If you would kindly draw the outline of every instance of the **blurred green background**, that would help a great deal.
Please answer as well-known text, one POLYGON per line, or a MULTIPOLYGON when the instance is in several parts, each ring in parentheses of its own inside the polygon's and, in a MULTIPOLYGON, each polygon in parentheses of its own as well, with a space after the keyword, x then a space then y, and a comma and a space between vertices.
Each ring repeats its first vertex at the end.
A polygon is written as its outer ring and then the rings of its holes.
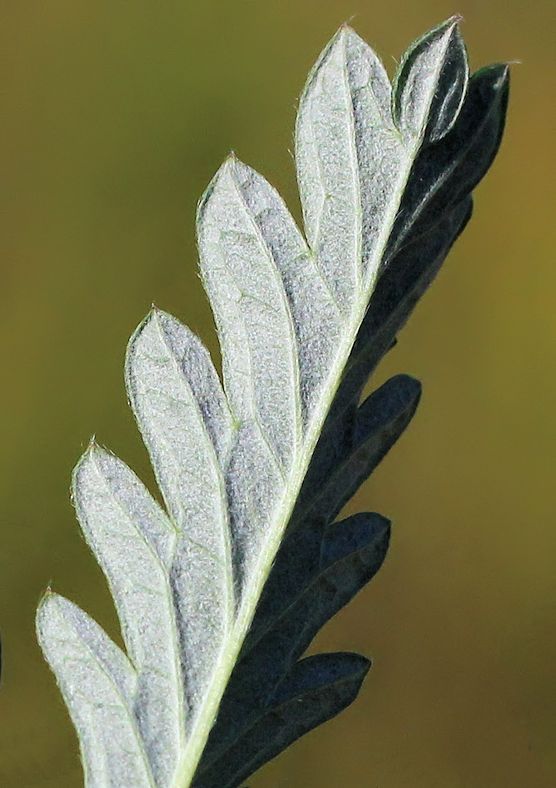
POLYGON ((181 317, 216 350, 210 313, 196 272, 194 216, 196 200, 230 148, 265 174, 299 215, 291 153, 296 100, 313 60, 340 23, 348 19, 382 56, 390 70, 410 40, 455 11, 461 12, 473 66, 516 58, 508 125, 500 157, 476 196, 475 216, 375 382, 398 371, 413 373, 424 382, 424 398, 411 428, 349 508, 381 510, 395 521, 391 552, 377 579, 318 637, 318 648, 359 650, 376 661, 357 703, 340 717, 302 740, 251 780, 253 788, 284 786, 291 788, 541 788, 556 785, 556 684, 554 476, 556 421, 554 224, 548 137, 554 120, 550 81, 553 2, 441 1, 298 0, 294 2, 151 0, 2 0, 3 87, 2 170, 6 188, 2 214, 1 449, 0 626, 4 643, 4 675, 0 695, 0 786, 77 787, 82 781, 75 737, 53 679, 42 660, 34 637, 34 609, 47 584, 81 604, 118 638, 115 617, 103 579, 80 535, 67 494, 71 469, 93 432, 153 485, 147 460, 126 402, 121 368, 127 338, 153 302, 181 317))

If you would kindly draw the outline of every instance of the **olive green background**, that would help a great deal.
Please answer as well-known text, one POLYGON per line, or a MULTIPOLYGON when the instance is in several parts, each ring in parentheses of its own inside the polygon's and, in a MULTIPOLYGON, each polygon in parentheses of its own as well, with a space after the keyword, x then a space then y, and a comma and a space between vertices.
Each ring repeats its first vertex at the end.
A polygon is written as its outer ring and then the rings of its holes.
POLYGON ((197 275, 193 216, 198 197, 230 148, 266 175, 299 216, 291 152, 296 100, 311 64, 340 23, 348 19, 382 55, 390 71, 409 41, 455 11, 461 12, 473 67, 515 58, 509 120, 499 159, 477 192, 474 218, 375 380, 401 370, 424 381, 424 399, 408 432, 349 508, 373 508, 394 519, 392 549, 377 579, 318 637, 318 648, 362 651, 375 661, 358 701, 345 713, 294 746, 250 781, 252 788, 546 788, 556 784, 556 688, 554 466, 556 435, 556 350, 553 185, 548 134, 554 130, 550 2, 460 0, 458 7, 442 1, 299 0, 295 2, 187 0, 5 0, 1 3, 3 204, 1 275, 0 625, 4 646, 4 673, 0 696, 0 786, 76 788, 82 781, 75 737, 53 679, 41 657, 34 635, 34 609, 47 584, 78 602, 118 638, 114 612, 103 579, 79 533, 68 495, 70 471, 93 433, 153 484, 146 457, 126 402, 121 369, 127 338, 153 302, 187 322, 217 352, 209 309, 197 275))

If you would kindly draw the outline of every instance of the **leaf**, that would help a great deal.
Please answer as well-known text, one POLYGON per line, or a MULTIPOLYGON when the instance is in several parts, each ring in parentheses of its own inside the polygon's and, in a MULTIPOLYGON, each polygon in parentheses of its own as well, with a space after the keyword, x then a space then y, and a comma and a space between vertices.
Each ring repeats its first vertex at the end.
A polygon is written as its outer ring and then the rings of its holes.
POLYGON ((410 47, 402 60, 395 79, 392 104, 394 120, 404 139, 421 138, 424 134, 428 142, 434 142, 442 138, 453 127, 462 105, 467 85, 468 75, 467 56, 458 26, 460 19, 457 15, 429 32, 410 47))
POLYGON ((406 155, 390 113, 391 88, 384 68, 372 50, 349 28, 344 26, 324 51, 309 77, 300 104, 296 129, 296 163, 307 238, 318 262, 320 272, 342 315, 348 315, 357 305, 357 293, 375 279, 380 260, 380 247, 404 172, 403 163, 406 155))
POLYGON ((285 599, 281 609, 268 611, 262 626, 250 633, 231 679, 215 726, 212 731, 198 774, 201 784, 206 771, 214 771, 214 761, 228 759, 230 750, 241 737, 256 721, 259 726, 271 703, 275 689, 290 673, 297 660, 323 625, 360 590, 376 573, 382 564, 388 547, 390 529, 388 521, 376 514, 359 514, 325 528, 314 526, 306 530, 300 539, 296 533, 286 552, 296 562, 289 577, 282 561, 278 578, 275 570, 269 581, 277 598, 280 591, 285 599), (312 557, 313 565, 303 571, 298 555, 312 557))
POLYGON ((424 236, 400 250, 392 262, 383 272, 378 281, 367 311, 356 338, 355 343, 310 465, 305 483, 305 488, 319 489, 324 480, 351 449, 355 438, 356 412, 363 387, 378 363, 396 340, 396 335, 404 325, 417 303, 437 274, 449 250, 469 220, 471 213, 471 198, 467 198, 424 236))
POLYGON ((354 700, 370 667, 370 662, 360 655, 344 653, 340 654, 322 654, 304 659, 297 663, 289 678, 280 685, 265 712, 234 746, 226 758, 217 762, 212 769, 195 781, 196 788, 232 788, 239 785, 247 777, 302 735, 334 716, 354 700))
POLYGON ((213 310, 222 356, 221 380, 202 342, 175 318, 154 307, 130 340, 126 362, 127 393, 152 463, 164 506, 159 505, 124 462, 93 442, 74 472, 73 497, 82 531, 107 578, 121 625, 125 654, 84 611, 49 590, 38 609, 36 630, 45 655, 53 669, 78 732, 87 786, 127 785, 163 788, 231 788, 304 733, 337 713, 354 699, 370 663, 359 655, 329 654, 300 659, 319 629, 373 577, 384 560, 389 541, 390 523, 378 514, 363 513, 338 521, 342 508, 406 428, 420 399, 420 384, 409 376, 397 375, 360 403, 367 378, 390 347, 471 215, 471 191, 491 163, 500 142, 507 100, 507 68, 496 65, 469 78, 466 52, 454 17, 416 42, 403 57, 393 89, 377 56, 349 27, 342 27, 316 62, 301 98, 296 127, 296 162, 304 222, 301 233, 277 192, 258 173, 231 155, 220 168, 198 206, 197 227, 202 280, 213 310))
POLYGON ((383 458, 405 429, 415 412, 421 393, 420 382, 406 375, 398 375, 386 382, 355 409, 352 417, 349 446, 342 453, 338 450, 334 456, 334 464, 328 462, 326 472, 312 463, 300 493, 296 507, 291 518, 290 529, 295 528, 309 518, 331 522, 383 458))
POLYGON ((56 674, 79 736, 87 786, 132 785, 140 788, 154 785, 150 763, 134 712, 137 684, 137 674, 127 657, 120 651, 93 620, 69 601, 58 595, 48 592, 40 604, 37 615, 38 635, 46 657, 56 674))
POLYGON ((305 502, 298 516, 303 527, 289 534, 282 545, 264 591, 250 631, 225 695, 216 724, 212 731, 199 771, 201 776, 206 768, 238 738, 238 733, 248 726, 265 705, 270 691, 288 672, 322 626, 372 578, 384 560, 389 540, 389 523, 379 515, 357 515, 324 528, 323 522, 332 521, 363 480, 367 478, 403 430, 414 412, 420 395, 420 384, 409 377, 401 375, 392 379, 371 395, 359 409, 354 447, 325 485, 319 488, 313 500, 305 502))
POLYGON ((469 196, 458 205, 424 236, 403 247, 379 279, 355 341, 353 350, 338 391, 329 419, 332 423, 348 409, 353 413, 366 381, 405 324, 419 300, 433 281, 453 244, 465 227, 471 216, 472 202, 469 196))
MULTIPOLYGON (((152 458, 156 476, 177 536, 169 561, 165 581, 170 605, 174 616, 172 662, 178 671, 182 701, 189 719, 194 719, 226 634, 231 627, 235 608, 235 595, 224 475, 223 470, 233 431, 229 409, 208 353, 197 338, 190 331, 169 315, 154 309, 131 339, 128 350, 126 372, 129 397, 146 445, 152 458), (188 659, 182 662, 181 653, 186 648, 188 659)), ((178 707, 176 711, 182 738, 184 731, 183 708, 178 707)))
POLYGON ((503 131, 509 91, 509 71, 507 65, 494 65, 480 70, 471 77, 466 100, 452 130, 437 145, 425 147, 415 161, 412 173, 397 219, 394 234, 395 250, 428 232, 471 192, 491 165, 500 144, 503 131))
POLYGON ((264 590, 246 641, 247 647, 259 638, 261 630, 266 631, 273 621, 299 592, 303 585, 312 581, 312 576, 322 557, 321 553, 322 539, 327 525, 333 522, 346 502, 377 465, 406 426, 416 407, 420 392, 419 383, 405 376, 398 376, 385 384, 367 399, 358 414, 357 440, 351 451, 314 493, 312 497, 307 496, 293 514, 288 532, 281 547, 264 590))

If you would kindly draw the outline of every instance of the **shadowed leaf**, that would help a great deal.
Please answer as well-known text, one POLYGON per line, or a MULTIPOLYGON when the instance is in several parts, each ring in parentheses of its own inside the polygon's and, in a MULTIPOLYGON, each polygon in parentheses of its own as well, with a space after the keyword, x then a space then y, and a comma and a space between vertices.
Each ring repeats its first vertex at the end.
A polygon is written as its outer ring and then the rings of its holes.
POLYGON ((393 88, 377 55, 351 28, 343 26, 322 53, 310 74, 300 101, 295 134, 296 162, 304 225, 299 229, 276 190, 257 172, 231 155, 217 172, 198 205, 197 226, 201 276, 213 310, 222 356, 221 380, 203 343, 174 317, 154 308, 131 337, 126 360, 127 394, 150 457, 164 505, 158 504, 131 470, 111 453, 92 443, 74 472, 73 497, 82 532, 106 577, 119 618, 125 654, 88 615, 64 598, 48 591, 37 612, 37 635, 77 727, 87 787, 126 786, 157 788, 232 788, 301 735, 338 713, 354 699, 371 663, 361 655, 338 653, 301 658, 319 629, 376 575, 389 544, 390 524, 381 514, 361 513, 336 523, 340 511, 400 436, 412 417, 420 397, 420 383, 406 375, 396 375, 361 403, 361 395, 370 373, 389 349, 471 215, 471 191, 493 160, 501 138, 507 100, 507 69, 497 65, 476 73, 468 83, 467 55, 454 17, 415 42, 402 59, 393 88))

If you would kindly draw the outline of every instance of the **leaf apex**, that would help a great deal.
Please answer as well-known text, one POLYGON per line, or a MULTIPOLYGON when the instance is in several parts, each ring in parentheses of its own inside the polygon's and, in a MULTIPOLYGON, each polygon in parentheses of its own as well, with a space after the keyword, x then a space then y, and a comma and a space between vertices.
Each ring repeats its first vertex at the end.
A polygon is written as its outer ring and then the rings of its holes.
POLYGON ((129 359, 129 355, 137 338, 148 324, 150 323, 161 310, 153 302, 150 308, 133 331, 128 342, 126 353, 126 369, 129 359))
POLYGON ((37 628, 38 630, 46 615, 48 615, 48 610, 65 599, 63 596, 52 590, 50 585, 48 585, 39 600, 36 613, 36 622, 37 628))
POLYGON ((391 519, 382 514, 375 512, 371 513, 375 522, 375 526, 378 536, 385 535, 391 532, 392 527, 392 523, 391 519))
POLYGON ((337 658, 342 660, 344 664, 345 673, 354 676, 358 676, 361 683, 370 670, 373 664, 372 659, 357 652, 345 651, 338 652, 325 652, 324 655, 333 658, 337 658))
POLYGON ((514 65, 520 65, 522 61, 514 60, 497 64, 500 71, 500 75, 499 80, 496 87, 500 89, 510 80, 511 66, 514 65))
POLYGON ((48 603, 51 597, 55 596, 55 592, 53 592, 50 583, 43 592, 39 600, 38 607, 39 608, 48 603))
POLYGON ((422 384, 420 380, 413 376, 407 373, 400 373, 393 376, 392 381, 396 381, 403 385, 407 385, 408 389, 413 390, 420 393, 422 390, 422 384))
MULTIPOLYGON (((370 50, 371 48, 368 42, 361 36, 358 33, 350 24, 346 23, 339 29, 342 31, 344 43, 348 42, 355 46, 363 46, 365 50, 370 50)), ((373 51, 373 55, 377 56, 373 51)))
POLYGON ((337 32, 337 35, 349 36, 353 35, 357 35, 354 29, 348 22, 344 22, 339 28, 337 32))
POLYGON ((92 466, 98 474, 103 475, 102 462, 107 460, 112 454, 109 450, 99 444, 93 435, 88 446, 77 462, 73 470, 71 481, 71 499, 78 512, 77 502, 78 500, 78 489, 80 485, 80 477, 83 471, 92 466))
POLYGON ((198 210, 198 222, 213 193, 222 188, 226 188, 226 183, 235 182, 237 179, 235 170, 237 165, 241 163, 234 151, 231 151, 226 157, 214 175, 199 203, 198 210))
POLYGON ((161 309, 157 306, 153 304, 150 310, 144 323, 144 327, 145 326, 152 322, 159 324, 161 320, 167 313, 161 309))
POLYGON ((87 447, 78 460, 74 468, 73 475, 74 481, 82 465, 90 461, 93 461, 95 456, 102 451, 102 450, 97 441, 95 436, 93 435, 88 443, 87 447))
POLYGON ((93 432, 93 434, 89 440, 89 441, 85 454, 93 454, 96 450, 100 448, 96 438, 96 436, 93 432))
POLYGON ((326 53, 339 47, 344 47, 346 38, 352 34, 355 35, 355 31, 347 22, 343 22, 331 38, 321 54, 321 58, 326 53))
POLYGON ((373 664, 372 659, 357 652, 343 651, 339 652, 334 652, 339 656, 343 657, 347 661, 351 661, 353 666, 353 672, 361 674, 363 678, 367 675, 373 664))
POLYGON ((447 31, 452 31, 458 28, 464 20, 463 14, 457 13, 448 18, 438 26, 437 30, 439 31, 443 29, 447 31))

